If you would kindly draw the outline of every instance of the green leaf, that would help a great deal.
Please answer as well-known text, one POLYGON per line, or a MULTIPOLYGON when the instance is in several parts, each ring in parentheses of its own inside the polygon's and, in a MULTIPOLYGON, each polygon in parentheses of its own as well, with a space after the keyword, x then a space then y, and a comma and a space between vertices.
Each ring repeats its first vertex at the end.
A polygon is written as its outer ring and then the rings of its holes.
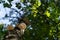
POLYGON ((48 17, 50 17, 50 12, 48 11, 47 10, 44 14, 48 17))
POLYGON ((22 2, 24 2, 24 0, 19 0, 22 2))
POLYGON ((42 1, 38 0, 36 2, 37 7, 41 6, 41 2, 42 1))
POLYGON ((36 17, 37 15, 35 12, 33 16, 36 17))
POLYGON ((5 6, 3 7, 9 7, 9 8, 13 5, 6 3, 2 4, 5 6))

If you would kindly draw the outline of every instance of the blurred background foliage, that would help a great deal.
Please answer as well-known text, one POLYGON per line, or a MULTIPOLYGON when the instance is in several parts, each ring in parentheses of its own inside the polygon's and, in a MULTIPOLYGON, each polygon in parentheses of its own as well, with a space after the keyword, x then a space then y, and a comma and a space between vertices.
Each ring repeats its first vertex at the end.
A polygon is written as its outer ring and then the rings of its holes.
POLYGON ((7 30, 4 30, 3 32, 3 24, 0 24, 0 40, 3 40, 4 38, 5 33, 6 35, 7 30))
MULTIPOLYGON (((25 14, 24 13, 24 17, 28 18, 30 22, 30 25, 28 25, 24 35, 24 40, 60 40, 60 0, 20 0, 20 2, 21 2, 27 7, 22 7, 21 8, 20 3, 15 4, 18 6, 16 6, 18 9, 23 8, 22 10, 24 10, 25 14), (28 6, 27 3, 30 3, 28 6)), ((10 3, 10 4, 4 3, 4 7, 9 7, 10 9, 11 6, 11 1, 14 1, 12 0, 8 0, 10 3)), ((0 36, 1 34, 0 38, 3 36, 4 32, 2 30, 3 27, 0 25, 0 36)))

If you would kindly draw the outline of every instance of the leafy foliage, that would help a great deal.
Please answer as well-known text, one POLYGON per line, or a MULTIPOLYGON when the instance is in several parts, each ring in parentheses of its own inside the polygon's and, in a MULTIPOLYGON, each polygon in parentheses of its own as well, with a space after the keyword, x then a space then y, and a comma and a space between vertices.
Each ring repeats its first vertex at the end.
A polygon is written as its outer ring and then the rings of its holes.
POLYGON ((0 40, 3 40, 4 38, 5 33, 6 35, 7 30, 4 30, 3 32, 3 24, 0 24, 0 40))
MULTIPOLYGON (((15 6, 19 9, 22 8, 22 10, 23 10, 25 14, 24 13, 24 17, 27 17, 31 23, 32 24, 28 25, 24 35, 24 40, 48 40, 46 39, 51 40, 56 40, 54 39, 59 40, 60 36, 60 10, 59 12, 60 8, 59 9, 60 5, 60 3, 59 5, 60 1, 58 0, 20 0, 22 4, 23 3, 26 7, 23 7, 19 4, 21 3, 15 4, 18 6, 15 6), (27 3, 29 2, 31 5, 28 6, 27 3)), ((6 4, 5 8, 6 6, 10 7, 12 5, 8 5, 6 4)))

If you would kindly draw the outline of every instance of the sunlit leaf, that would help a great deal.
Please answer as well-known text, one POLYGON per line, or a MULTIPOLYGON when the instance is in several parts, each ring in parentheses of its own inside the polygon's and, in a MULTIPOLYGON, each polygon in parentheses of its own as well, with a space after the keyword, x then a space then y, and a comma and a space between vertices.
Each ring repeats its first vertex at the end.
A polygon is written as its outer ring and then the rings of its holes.
POLYGON ((35 2, 34 5, 33 4, 32 9, 34 9, 38 8, 41 4, 40 0, 36 0, 36 4, 35 2))
POLYGON ((37 0, 36 3, 37 6, 39 7, 41 4, 40 0, 37 0))
POLYGON ((37 15, 35 12, 33 16, 36 17, 37 15))
POLYGON ((47 17, 50 17, 50 12, 48 11, 46 11, 45 14, 47 17))
POLYGON ((50 30, 49 35, 52 36, 53 34, 52 30, 50 30))
POLYGON ((32 6, 32 9, 36 9, 36 6, 32 6))
POLYGON ((24 2, 24 0, 19 0, 22 2, 24 2))

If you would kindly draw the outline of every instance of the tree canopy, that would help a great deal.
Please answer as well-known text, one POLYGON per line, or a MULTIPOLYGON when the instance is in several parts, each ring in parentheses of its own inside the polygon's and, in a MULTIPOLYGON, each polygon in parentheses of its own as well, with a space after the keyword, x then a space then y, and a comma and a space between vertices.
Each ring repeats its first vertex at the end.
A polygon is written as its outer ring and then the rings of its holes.
MULTIPOLYGON (((16 16, 15 18, 19 19, 18 18, 22 18, 24 17, 26 18, 29 19, 30 23, 29 25, 28 24, 24 35, 24 40, 60 40, 60 8, 59 7, 60 7, 60 0, 21 0, 19 2, 17 2, 14 4, 15 6, 12 7, 12 2, 13 2, 13 0, 7 0, 8 2, 5 2, 4 0, 0 2, 3 3, 3 5, 5 9, 6 7, 11 9, 14 9, 10 11, 13 11, 13 12, 10 12, 10 14, 9 14, 10 16, 8 16, 7 15, 5 17, 11 17, 12 14, 14 14, 14 11, 13 10, 15 10, 15 12, 17 12, 17 15, 19 14, 19 16, 16 16), (23 15, 21 17, 20 15, 22 10, 23 11, 23 15), (16 7, 15 9, 14 7, 16 7), (8 3, 8 2, 10 2, 8 3), (10 14, 11 14, 11 15, 10 14)), ((11 20, 12 22, 14 22, 12 23, 13 24, 13 23, 19 23, 20 20, 17 20, 15 19, 15 21, 13 21, 11 20), (15 22, 16 20, 17 22, 15 22)), ((14 17, 13 17, 14 18, 14 17)), ((27 20, 26 21, 27 21, 27 20)))

